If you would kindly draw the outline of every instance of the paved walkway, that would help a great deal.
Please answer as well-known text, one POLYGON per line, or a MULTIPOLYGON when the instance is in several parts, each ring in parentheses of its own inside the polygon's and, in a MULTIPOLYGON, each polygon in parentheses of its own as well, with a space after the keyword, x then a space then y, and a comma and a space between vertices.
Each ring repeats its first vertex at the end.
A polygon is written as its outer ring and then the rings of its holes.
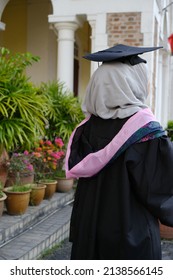
MULTIPOLYGON (((0 220, 0 259, 12 260, 13 259, 26 259, 28 260, 37 259, 49 248, 51 248, 58 244, 62 244, 59 248, 51 249, 52 253, 47 255, 41 259, 64 260, 70 260, 71 243, 68 242, 69 230, 69 225, 72 207, 71 202, 73 199, 74 195, 73 191, 66 193, 55 193, 51 200, 44 200, 38 207, 29 206, 29 207, 26 213, 20 216, 11 216, 4 212, 0 220), (62 243, 59 242, 65 239, 62 243)), ((162 240, 161 244, 162 246, 162 252, 163 260, 173 260, 173 240, 170 241, 162 240)))
POLYGON ((53 247, 58 244, 69 236, 69 224, 71 213, 72 206, 69 204, 73 199, 74 193, 71 191, 67 193, 60 193, 56 192, 51 199, 44 199, 40 205, 36 206, 29 206, 26 212, 22 215, 8 215, 5 208, 3 214, 0 220, 0 260, 24 260, 34 260, 38 259, 43 252, 53 247))
POLYGON ((54 250, 51 254, 49 254, 42 258, 42 259, 47 260, 70 260, 71 245, 70 241, 69 243, 67 238, 60 246, 59 248, 54 250))
MULTIPOLYGON (((45 256, 43 259, 48 260, 68 260, 70 259, 71 243, 66 239, 59 248, 55 250, 50 254, 45 256)), ((163 241, 161 242, 162 250, 162 259, 165 260, 173 260, 173 240, 171 241, 163 241)))
POLYGON ((169 241, 162 241, 162 259, 165 260, 173 260, 173 240, 169 241))

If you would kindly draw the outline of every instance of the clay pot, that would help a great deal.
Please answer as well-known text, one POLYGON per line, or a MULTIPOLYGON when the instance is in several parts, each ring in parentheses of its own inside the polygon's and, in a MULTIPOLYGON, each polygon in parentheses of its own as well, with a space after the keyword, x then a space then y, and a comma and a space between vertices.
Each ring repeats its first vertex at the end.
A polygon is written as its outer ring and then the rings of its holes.
POLYGON ((66 192, 70 191, 73 187, 74 181, 73 179, 69 179, 61 177, 57 177, 56 180, 57 178, 57 182, 56 191, 59 192, 66 192))
POLYGON ((29 205, 30 204, 32 206, 36 206, 41 205, 39 204, 43 201, 45 194, 46 185, 42 184, 32 184, 31 188, 30 199, 29 205))
POLYGON ((43 179, 38 182, 40 183, 46 185, 44 199, 51 199, 54 194, 56 190, 57 181, 55 180, 47 179, 43 179))
POLYGON ((31 190, 23 191, 18 191, 16 192, 12 191, 12 187, 8 187, 4 189, 4 191, 7 196, 6 201, 5 199, 5 204, 7 209, 7 213, 11 215, 21 215, 25 213, 29 205, 30 195, 31 190))
POLYGON ((4 192, 2 197, 0 197, 0 218, 2 216, 4 208, 4 202, 7 197, 5 193, 4 192))

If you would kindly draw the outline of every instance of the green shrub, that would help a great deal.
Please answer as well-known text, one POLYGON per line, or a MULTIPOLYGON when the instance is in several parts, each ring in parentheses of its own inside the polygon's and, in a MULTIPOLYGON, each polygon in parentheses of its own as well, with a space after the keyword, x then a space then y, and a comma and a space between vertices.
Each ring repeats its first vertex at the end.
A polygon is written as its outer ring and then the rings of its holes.
POLYGON ((81 105, 78 98, 73 96, 73 93, 65 89, 63 83, 60 83, 57 81, 47 83, 42 83, 40 90, 43 95, 49 100, 49 108, 47 111, 46 117, 48 121, 46 131, 46 135, 48 139, 53 140, 57 136, 62 138, 65 144, 68 142, 69 137, 76 126, 85 118, 81 109, 81 105))
POLYGON ((169 120, 167 124, 167 129, 173 129, 173 120, 169 120))
POLYGON ((33 62, 37 62, 39 58, 31 55, 29 52, 24 54, 20 53, 12 54, 8 49, 4 48, 0 48, 0 147, 4 147, 8 151, 12 151, 21 146, 25 149, 26 147, 28 150, 31 144, 38 135, 44 135, 45 124, 45 120, 46 100, 39 94, 38 90, 29 80, 25 73, 26 67, 31 66, 33 62))
POLYGON ((167 124, 167 126, 166 131, 167 129, 167 134, 171 141, 173 141, 173 120, 169 120, 167 124))

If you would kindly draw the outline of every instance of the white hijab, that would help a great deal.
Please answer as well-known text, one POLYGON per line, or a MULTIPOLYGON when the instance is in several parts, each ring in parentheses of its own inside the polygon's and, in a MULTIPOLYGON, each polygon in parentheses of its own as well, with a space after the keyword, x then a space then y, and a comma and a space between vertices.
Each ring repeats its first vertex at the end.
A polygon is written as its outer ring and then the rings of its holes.
POLYGON ((144 103, 148 94, 148 80, 147 69, 146 64, 142 63, 132 66, 129 64, 118 62, 110 62, 108 63, 104 63, 96 70, 91 78, 86 90, 86 95, 82 107, 82 109, 85 115, 89 114, 93 114, 102 118, 107 119, 124 118, 132 115, 140 110, 149 107, 144 103))

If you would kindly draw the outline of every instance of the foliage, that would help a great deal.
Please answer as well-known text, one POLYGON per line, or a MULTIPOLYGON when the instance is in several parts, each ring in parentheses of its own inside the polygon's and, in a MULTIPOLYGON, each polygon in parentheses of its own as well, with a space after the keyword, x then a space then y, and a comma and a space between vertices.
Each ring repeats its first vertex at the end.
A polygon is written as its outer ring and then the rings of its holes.
POLYGON ((31 174, 34 172, 32 162, 32 154, 27 151, 24 151, 24 153, 13 153, 9 160, 7 165, 8 167, 8 174, 14 176, 15 180, 15 184, 20 185, 21 185, 20 179, 21 181, 21 175, 24 174, 31 174))
POLYGON ((173 120, 169 120, 167 124, 167 128, 169 129, 173 129, 173 120))
POLYGON ((48 110, 46 96, 42 96, 38 90, 29 80, 25 73, 26 67, 31 66, 35 62, 39 61, 39 58, 28 53, 23 54, 21 53, 12 54, 8 49, 4 48, 0 48, 0 146, 5 147, 6 151, 11 151, 21 146, 24 148, 29 149, 33 140, 37 138, 38 135, 44 135, 45 123, 45 118, 46 110, 48 110))
POLYGON ((168 136, 172 142, 173 140, 173 120, 169 120, 167 124, 167 130, 166 128, 168 136))
POLYGON ((55 138, 54 141, 46 140, 40 140, 37 144, 36 142, 34 150, 32 153, 33 157, 32 162, 34 167, 35 175, 35 180, 37 181, 41 179, 43 179, 43 177, 47 177, 51 176, 52 178, 52 175, 58 167, 58 162, 59 164, 60 159, 64 158, 64 153, 63 148, 64 144, 61 138, 55 138))
POLYGON ((16 53, 14 54, 7 49, 2 47, 0 50, 0 147, 5 148, 9 153, 19 149, 24 150, 30 150, 34 142, 41 137, 46 137, 52 141, 57 135, 63 139, 64 139, 65 145, 68 141, 69 137, 76 126, 84 118, 78 98, 73 96, 73 93, 65 89, 63 84, 56 81, 47 83, 43 83, 38 87, 34 86, 29 80, 25 73, 26 68, 39 60, 39 58, 29 53, 16 53))
POLYGON ((41 180, 40 178, 39 183, 46 183, 44 184, 49 183, 54 183, 56 181, 54 179, 46 178, 42 179, 41 180))
POLYGON ((81 109, 81 105, 78 98, 73 96, 72 92, 65 89, 63 83, 56 81, 46 83, 42 83, 40 89, 42 93, 49 101, 49 110, 47 110, 46 117, 48 121, 46 129, 46 135, 48 139, 53 140, 57 135, 63 139, 65 144, 67 143, 72 132, 77 125, 82 121, 84 117, 83 113, 81 109))
POLYGON ((55 178, 58 177, 65 178, 66 176, 65 170, 61 168, 59 168, 55 173, 55 178))
POLYGON ((16 174, 17 172, 22 173, 29 173, 33 172, 33 165, 31 164, 32 160, 32 153, 31 155, 28 151, 24 151, 24 153, 13 153, 10 159, 9 160, 8 170, 11 174, 12 173, 16 174))
POLYGON ((25 192, 31 190, 31 187, 27 185, 17 185, 17 184, 13 186, 8 188, 9 191, 10 189, 10 192, 25 192))
POLYGON ((2 183, 0 181, 0 198, 2 198, 4 194, 3 189, 2 183))

